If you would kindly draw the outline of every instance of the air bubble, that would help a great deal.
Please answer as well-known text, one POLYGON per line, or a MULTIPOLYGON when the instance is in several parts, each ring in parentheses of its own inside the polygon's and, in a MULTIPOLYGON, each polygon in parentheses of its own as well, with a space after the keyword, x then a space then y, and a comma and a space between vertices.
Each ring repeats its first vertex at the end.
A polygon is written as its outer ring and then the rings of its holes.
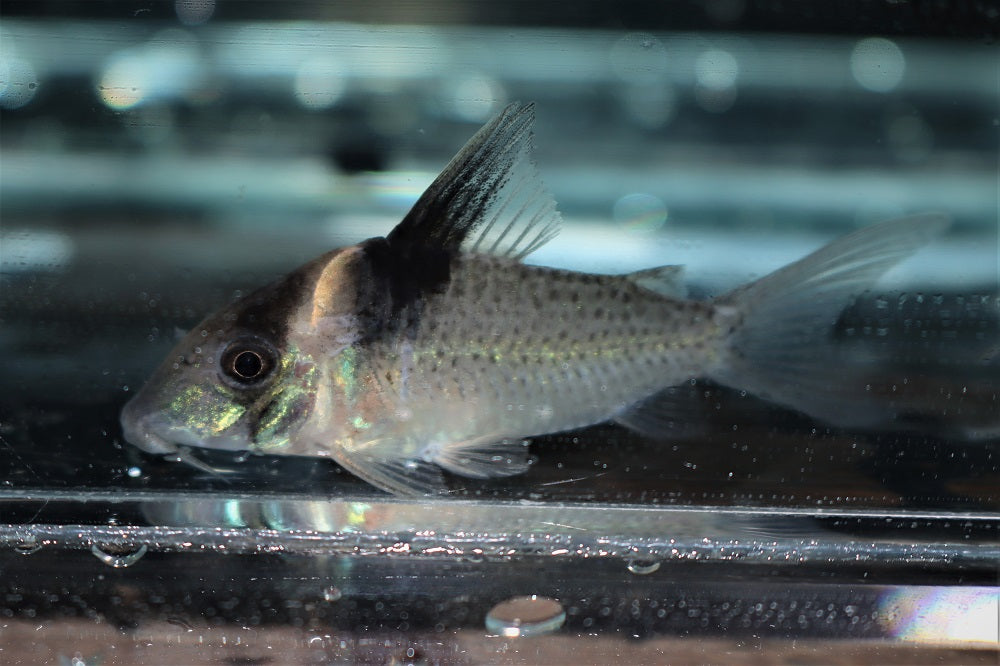
POLYGON ((148 549, 145 544, 140 545, 136 550, 124 550, 114 546, 102 546, 94 544, 91 549, 92 554, 105 564, 114 568, 124 568, 132 566, 140 560, 146 553, 148 549))
POLYGON ((323 599, 328 602, 335 602, 341 599, 343 595, 342 591, 338 588, 334 586, 330 586, 323 590, 323 599))
POLYGON ((661 564, 659 561, 631 560, 627 564, 627 570, 631 573, 638 575, 648 575, 654 573, 659 570, 661 564))
POLYGON ((558 600, 531 594, 530 596, 516 597, 500 603, 493 607, 486 616, 486 628, 488 632, 510 638, 544 635, 555 631, 562 627, 566 618, 565 611, 558 600))
POLYGON ((27 556, 35 553, 42 549, 42 545, 36 540, 34 536, 30 536, 24 538, 14 545, 14 549, 18 554, 27 556))

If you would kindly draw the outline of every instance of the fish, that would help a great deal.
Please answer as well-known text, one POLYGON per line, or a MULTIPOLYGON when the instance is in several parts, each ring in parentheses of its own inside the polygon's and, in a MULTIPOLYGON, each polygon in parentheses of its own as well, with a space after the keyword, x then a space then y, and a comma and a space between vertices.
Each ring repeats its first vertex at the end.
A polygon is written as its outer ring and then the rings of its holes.
POLYGON ((532 157, 534 105, 514 102, 499 113, 470 139, 389 234, 328 252, 205 319, 183 338, 120 413, 124 438, 139 449, 201 465, 191 448, 328 458, 375 487, 402 497, 447 494, 446 472, 477 480, 524 474, 532 462, 527 446, 533 437, 610 421, 652 436, 662 436, 668 423, 685 416, 672 388, 701 377, 824 420, 864 409, 864 390, 837 380, 833 329, 840 312, 890 268, 914 253, 949 226, 946 214, 926 213, 864 227, 762 278, 709 300, 686 300, 678 266, 661 266, 621 275, 594 274, 526 264, 524 258, 557 235, 562 219, 532 157))

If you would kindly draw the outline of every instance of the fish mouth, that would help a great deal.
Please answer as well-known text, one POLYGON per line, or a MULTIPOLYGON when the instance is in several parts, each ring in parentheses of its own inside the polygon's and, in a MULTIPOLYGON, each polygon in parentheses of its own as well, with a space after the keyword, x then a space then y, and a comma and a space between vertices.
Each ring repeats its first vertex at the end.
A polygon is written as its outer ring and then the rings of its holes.
POLYGON ((204 438, 190 428, 171 423, 159 412, 145 410, 142 402, 133 400, 126 405, 121 414, 120 420, 124 437, 132 445, 148 453, 172 456, 182 454, 190 447, 235 451, 247 450, 249 447, 246 439, 236 434, 204 438))
POLYGON ((190 446, 201 448, 222 448, 232 450, 246 449, 231 438, 209 444, 203 442, 187 429, 165 425, 156 413, 143 413, 135 406, 136 402, 131 402, 122 410, 121 423, 125 438, 129 443, 150 454, 163 455, 168 459, 187 464, 201 471, 218 476, 228 474, 230 470, 216 468, 198 459, 190 450, 190 446), (176 437, 168 438, 161 434, 161 429, 165 430, 176 437))
POLYGON ((158 431, 159 424, 155 414, 141 414, 137 401, 133 400, 126 405, 122 412, 120 420, 124 437, 129 443, 144 451, 154 454, 175 454, 179 448, 179 444, 165 438, 158 431))

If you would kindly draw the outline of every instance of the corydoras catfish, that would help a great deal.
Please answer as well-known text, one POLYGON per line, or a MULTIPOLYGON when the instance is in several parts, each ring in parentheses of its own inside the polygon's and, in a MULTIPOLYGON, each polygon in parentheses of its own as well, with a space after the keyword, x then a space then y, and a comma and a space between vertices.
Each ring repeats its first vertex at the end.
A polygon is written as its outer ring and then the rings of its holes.
POLYGON ((481 128, 388 235, 329 252, 205 320, 183 339, 124 410, 121 419, 127 441, 149 452, 190 457, 187 446, 330 458, 374 486, 399 495, 431 494, 446 489, 441 469, 466 477, 485 478, 519 474, 529 467, 525 438, 611 420, 645 431, 655 431, 670 409, 661 398, 670 388, 700 376, 824 419, 859 402, 834 381, 822 349, 831 345, 834 322, 850 300, 947 226, 943 215, 921 215, 863 228, 778 271, 708 302, 679 297, 676 267, 665 266, 623 275, 597 275, 527 265, 520 260, 556 235, 561 219, 531 160, 533 106, 514 103, 481 128))

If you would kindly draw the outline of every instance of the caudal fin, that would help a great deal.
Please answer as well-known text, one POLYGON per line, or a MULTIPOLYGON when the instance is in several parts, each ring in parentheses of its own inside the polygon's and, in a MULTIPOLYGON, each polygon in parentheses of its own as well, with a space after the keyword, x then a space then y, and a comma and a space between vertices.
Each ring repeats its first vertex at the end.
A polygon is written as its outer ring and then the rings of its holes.
POLYGON ((854 298, 873 285, 886 271, 921 248, 949 225, 949 218, 940 214, 925 214, 894 220, 867 227, 833 242, 802 259, 716 300, 719 309, 730 309, 736 326, 730 337, 720 367, 712 373, 712 379, 829 422, 858 426, 873 417, 869 412, 876 407, 867 397, 862 382, 853 382, 851 373, 839 365, 832 333, 839 315, 854 298))

